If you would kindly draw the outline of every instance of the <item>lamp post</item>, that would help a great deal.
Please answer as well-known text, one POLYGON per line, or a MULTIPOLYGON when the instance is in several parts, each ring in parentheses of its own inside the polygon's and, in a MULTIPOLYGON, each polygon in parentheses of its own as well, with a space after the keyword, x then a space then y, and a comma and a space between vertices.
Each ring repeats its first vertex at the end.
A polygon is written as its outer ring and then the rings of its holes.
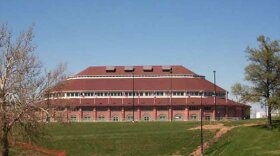
POLYGON ((201 155, 203 156, 203 150, 204 152, 203 147, 203 109, 202 105, 203 107, 202 102, 202 93, 204 92, 200 91, 200 122, 201 120, 200 124, 201 128, 200 130, 201 142, 201 155))
MULTIPOLYGON (((49 86, 50 77, 50 73, 48 73, 47 78, 47 109, 49 112, 50 106, 50 90, 49 88, 50 84, 49 86)), ((50 117, 48 113, 49 113, 48 111, 46 120, 47 124, 50 120, 50 117)))
POLYGON ((217 112, 216 107, 216 71, 215 70, 213 71, 214 75, 214 120, 216 120, 216 110, 217 112))
POLYGON ((134 93, 135 95, 134 86, 134 72, 132 72, 132 84, 133 82, 132 86, 133 92, 132 91, 133 96, 132 94, 133 98, 132 97, 133 101, 132 103, 133 105, 133 109, 132 107, 133 111, 133 118, 132 122, 135 122, 135 115, 134 110, 135 112, 134 99, 134 93))
POLYGON ((171 109, 170 116, 170 120, 172 123, 173 117, 173 113, 172 98, 172 94, 173 90, 172 87, 173 89, 172 80, 172 75, 173 71, 172 73, 172 67, 170 67, 170 77, 171 75, 170 80, 170 111, 171 109))

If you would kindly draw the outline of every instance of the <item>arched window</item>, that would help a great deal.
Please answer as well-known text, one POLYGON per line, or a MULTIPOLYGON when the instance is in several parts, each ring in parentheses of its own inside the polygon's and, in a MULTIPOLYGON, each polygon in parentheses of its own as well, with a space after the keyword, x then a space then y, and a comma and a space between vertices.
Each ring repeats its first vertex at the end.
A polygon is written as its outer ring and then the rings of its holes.
POLYGON ((174 119, 177 120, 182 120, 183 119, 181 114, 176 114, 174 119))
POLYGON ((144 121, 150 121, 150 116, 148 115, 144 115, 143 118, 144 121))
POLYGON ((206 121, 210 121, 211 120, 211 116, 208 114, 206 114, 204 118, 205 118, 206 121))
POLYGON ((85 115, 84 117, 84 121, 90 121, 91 120, 91 116, 89 115, 85 115))
POLYGON ((113 121, 119 121, 119 117, 116 115, 115 114, 112 118, 113 121))
POLYGON ((197 120, 197 115, 193 114, 191 116, 191 120, 197 120))
POLYGON ((159 116, 159 120, 163 121, 166 120, 167 120, 167 116, 164 114, 160 114, 159 116))
POLYGON ((71 115, 70 117, 70 121, 73 122, 77 121, 77 117, 75 115, 71 115))
POLYGON ((127 121, 132 121, 133 119, 133 115, 129 114, 127 116, 127 121))
POLYGON ((99 115, 98 118, 99 121, 104 121, 105 119, 106 118, 102 115, 99 115))

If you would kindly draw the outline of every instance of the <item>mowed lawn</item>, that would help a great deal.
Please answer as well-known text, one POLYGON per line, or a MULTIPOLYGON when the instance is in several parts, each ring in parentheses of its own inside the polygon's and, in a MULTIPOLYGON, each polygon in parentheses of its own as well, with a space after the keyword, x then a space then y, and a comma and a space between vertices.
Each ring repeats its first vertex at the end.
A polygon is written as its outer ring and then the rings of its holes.
POLYGON ((265 125, 256 126, 248 127, 242 127, 234 128, 234 129, 223 136, 206 151, 206 155, 213 156, 237 156, 235 155, 244 156, 279 156, 280 154, 280 127, 278 123, 278 126, 272 130, 268 130, 265 125))
MULTIPOLYGON (((192 131, 188 129, 199 125, 199 122, 139 122, 137 123, 73 123, 61 125, 59 124, 50 124, 45 131, 50 135, 38 143, 41 146, 51 149, 62 150, 66 150, 68 155, 79 156, 102 155, 114 155, 131 156, 129 155, 137 156, 170 155, 174 154, 189 155, 200 143, 200 130, 192 131)), ((212 138, 214 134, 213 132, 205 131, 205 138, 212 138)))

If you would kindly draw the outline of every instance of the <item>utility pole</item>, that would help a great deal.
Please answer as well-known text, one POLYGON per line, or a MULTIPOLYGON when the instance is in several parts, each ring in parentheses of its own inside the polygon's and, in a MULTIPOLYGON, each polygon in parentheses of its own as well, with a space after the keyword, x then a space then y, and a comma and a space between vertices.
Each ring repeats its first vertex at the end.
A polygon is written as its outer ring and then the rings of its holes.
POLYGON ((133 98, 133 103, 132 101, 133 107, 133 121, 131 122, 135 122, 135 111, 134 98, 135 91, 134 88, 134 72, 133 70, 132 77, 132 84, 133 94, 132 92, 133 96, 132 94, 133 98))
POLYGON ((172 77, 173 79, 172 75, 173 71, 172 70, 172 65, 170 68, 170 77, 171 75, 170 80, 170 111, 171 109, 170 116, 170 120, 172 123, 173 119, 173 106, 172 101, 173 87, 173 83, 172 85, 173 82, 172 77))
POLYGON ((201 155, 203 156, 204 149, 203 148, 203 112, 202 97, 202 93, 204 92, 200 91, 200 119, 201 123, 200 121, 201 128, 200 132, 201 140, 201 155))
POLYGON ((216 120, 217 109, 216 108, 216 94, 217 96, 216 89, 216 71, 215 70, 213 71, 214 75, 214 120, 216 120))
MULTIPOLYGON (((50 90, 49 85, 50 87, 49 83, 50 79, 50 73, 48 73, 47 78, 47 110, 49 111, 50 109, 50 90)), ((49 112, 48 112, 47 112, 46 116, 47 114, 47 120, 46 118, 47 123, 51 121, 50 120, 49 112)))

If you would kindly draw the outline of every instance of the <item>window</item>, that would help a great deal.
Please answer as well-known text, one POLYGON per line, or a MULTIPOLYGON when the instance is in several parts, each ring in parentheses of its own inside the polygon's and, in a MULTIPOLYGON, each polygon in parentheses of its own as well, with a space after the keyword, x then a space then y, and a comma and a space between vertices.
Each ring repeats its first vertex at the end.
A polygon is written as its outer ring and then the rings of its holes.
POLYGON ((77 97, 80 96, 80 93, 75 93, 76 98, 77 97))
POLYGON ((71 115, 70 117, 70 121, 73 122, 77 121, 77 117, 75 115, 71 115))
POLYGON ((173 110, 185 110, 185 106, 175 106, 174 105, 173 110))
POLYGON ((160 115, 159 116, 159 120, 166 120, 167 119, 166 115, 162 114, 160 115))
POLYGON ((86 115, 85 117, 84 115, 84 120, 86 121, 90 121, 91 120, 91 116, 90 115, 86 115))
POLYGON ((106 118, 102 115, 99 115, 98 118, 99 121, 104 121, 105 119, 106 118))
POLYGON ((176 114, 175 116, 175 120, 182 120, 182 115, 180 114, 176 114))
POLYGON ((119 117, 116 115, 114 115, 112 119, 114 121, 119 121, 119 117))
POLYGON ((174 92, 175 94, 175 96, 184 96, 184 92, 174 92))
POLYGON ((205 115, 205 119, 206 121, 210 121, 211 117, 210 115, 205 115))
POLYGON ((191 120, 197 120, 197 116, 193 114, 191 116, 191 120))
POLYGON ((201 109, 197 106, 191 106, 190 105, 189 110, 199 110, 201 109))
POLYGON ((204 107, 204 110, 211 110, 211 107, 207 106, 208 107, 204 107))
POLYGON ((127 121, 133 121, 133 115, 129 114, 128 116, 127 114, 127 121))
POLYGON ((163 96, 163 92, 156 92, 156 96, 163 96))
POLYGON ((144 115, 143 120, 146 121, 150 121, 150 116, 146 115, 144 115))

